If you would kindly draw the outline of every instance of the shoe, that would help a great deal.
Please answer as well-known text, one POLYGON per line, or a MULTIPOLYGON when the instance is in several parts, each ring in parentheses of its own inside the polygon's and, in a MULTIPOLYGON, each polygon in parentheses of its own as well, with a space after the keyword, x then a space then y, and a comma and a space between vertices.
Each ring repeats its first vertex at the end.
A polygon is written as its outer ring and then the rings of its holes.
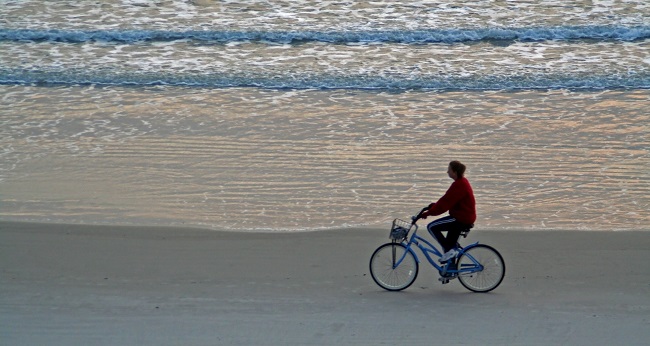
POLYGON ((444 263, 453 258, 455 258, 458 253, 455 249, 450 249, 452 250, 447 251, 439 260, 440 263, 444 263))

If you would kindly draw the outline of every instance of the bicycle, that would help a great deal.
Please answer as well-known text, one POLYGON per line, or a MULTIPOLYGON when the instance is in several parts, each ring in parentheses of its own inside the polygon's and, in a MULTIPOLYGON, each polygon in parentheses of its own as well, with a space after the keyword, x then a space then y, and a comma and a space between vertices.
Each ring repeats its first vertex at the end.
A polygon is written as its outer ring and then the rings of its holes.
MULTIPOLYGON (((437 247, 417 234, 418 227, 416 223, 420 215, 412 217, 411 223, 398 219, 394 219, 389 236, 392 241, 378 247, 371 256, 369 265, 372 279, 381 287, 389 291, 400 291, 409 287, 416 279, 418 274, 420 261, 413 248, 418 247, 431 265, 437 269, 440 275, 439 281, 445 284, 454 279, 458 278, 462 285, 469 290, 475 292, 487 292, 491 291, 500 285, 505 275, 505 263, 500 253, 493 247, 475 242, 462 248, 458 242, 455 249, 458 253, 454 258, 439 266, 432 257, 432 254, 439 259, 443 254, 437 247)), ((472 226, 469 226, 461 231, 461 236, 466 238, 472 226)))

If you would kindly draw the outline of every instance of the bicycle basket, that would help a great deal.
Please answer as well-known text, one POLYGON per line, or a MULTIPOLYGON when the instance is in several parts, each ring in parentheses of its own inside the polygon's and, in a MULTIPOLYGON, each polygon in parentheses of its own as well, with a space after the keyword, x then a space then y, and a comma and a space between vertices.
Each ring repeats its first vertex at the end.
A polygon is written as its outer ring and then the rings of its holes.
POLYGON ((400 219, 395 219, 392 226, 391 230, 389 234, 389 238, 395 241, 401 241, 406 239, 412 225, 411 223, 400 219))

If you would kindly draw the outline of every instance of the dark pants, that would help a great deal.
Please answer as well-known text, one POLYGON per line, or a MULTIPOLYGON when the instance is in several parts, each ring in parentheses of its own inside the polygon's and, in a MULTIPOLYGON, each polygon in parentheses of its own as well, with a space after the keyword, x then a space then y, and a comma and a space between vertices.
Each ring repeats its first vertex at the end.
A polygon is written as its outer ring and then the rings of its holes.
POLYGON ((464 225, 451 216, 447 216, 436 220, 428 224, 427 228, 429 232, 440 244, 443 248, 443 253, 455 248, 464 225), (446 238, 443 234, 443 231, 447 233, 446 238))

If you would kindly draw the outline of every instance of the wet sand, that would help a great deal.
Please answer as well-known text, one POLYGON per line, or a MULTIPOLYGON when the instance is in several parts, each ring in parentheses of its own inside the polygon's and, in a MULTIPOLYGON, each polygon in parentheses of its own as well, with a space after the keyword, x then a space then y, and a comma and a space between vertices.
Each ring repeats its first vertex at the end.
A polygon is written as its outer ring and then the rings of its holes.
POLYGON ((408 217, 441 196, 452 182, 445 173, 450 160, 459 160, 468 166, 467 174, 476 195, 479 219, 477 228, 507 230, 645 230, 650 221, 650 133, 649 90, 583 91, 552 90, 451 92, 415 91, 397 93, 353 90, 296 90, 168 88, 14 87, 0 86, 0 123, 0 205, 0 220, 14 221, 95 224, 151 225, 245 230, 307 230, 358 227, 380 228, 395 217, 408 217))
POLYGON ((375 285, 368 272, 368 260, 374 248, 388 240, 386 230, 354 229, 282 234, 229 232, 197 229, 93 226, 0 222, 0 334, 5 345, 63 345, 82 344, 105 345, 360 345, 432 343, 474 345, 620 344, 641 345, 650 337, 650 232, 512 231, 474 231, 465 242, 480 241, 500 249, 507 266, 505 281, 495 291, 485 294, 471 293, 455 281, 443 286, 429 266, 423 266, 415 284, 403 292, 386 292, 375 285))

